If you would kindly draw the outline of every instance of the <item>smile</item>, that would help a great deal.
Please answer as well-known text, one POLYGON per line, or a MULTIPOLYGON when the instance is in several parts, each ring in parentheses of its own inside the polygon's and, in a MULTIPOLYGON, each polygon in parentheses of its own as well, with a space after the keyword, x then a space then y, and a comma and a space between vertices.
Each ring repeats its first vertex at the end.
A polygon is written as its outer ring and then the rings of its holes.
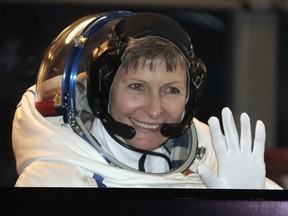
POLYGON ((134 119, 131 118, 131 120, 136 126, 146 129, 156 129, 161 125, 159 124, 155 124, 157 125, 153 124, 147 124, 139 122, 134 119))

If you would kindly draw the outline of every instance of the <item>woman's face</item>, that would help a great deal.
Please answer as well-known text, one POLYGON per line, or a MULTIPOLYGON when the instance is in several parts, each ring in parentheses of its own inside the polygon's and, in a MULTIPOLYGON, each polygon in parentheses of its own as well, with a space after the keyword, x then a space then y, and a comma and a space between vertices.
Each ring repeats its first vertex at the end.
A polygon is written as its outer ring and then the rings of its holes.
POLYGON ((185 68, 179 67, 174 71, 167 72, 165 61, 157 59, 155 63, 155 68, 152 72, 148 65, 139 63, 139 66, 137 70, 131 70, 127 72, 126 70, 119 70, 116 76, 111 90, 110 103, 110 113, 115 120, 131 126, 136 129, 136 134, 134 138, 129 140, 125 140, 128 144, 139 149, 146 150, 152 150, 158 147, 166 141, 167 137, 162 136, 160 132, 161 126, 166 123, 176 123, 180 121, 185 108, 187 81, 187 73, 185 68))

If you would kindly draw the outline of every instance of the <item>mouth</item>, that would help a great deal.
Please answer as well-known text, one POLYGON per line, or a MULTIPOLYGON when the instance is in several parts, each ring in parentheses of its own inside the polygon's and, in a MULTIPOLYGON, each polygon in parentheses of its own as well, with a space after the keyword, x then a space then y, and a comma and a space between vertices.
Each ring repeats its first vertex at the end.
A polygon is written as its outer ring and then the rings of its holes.
POLYGON ((160 124, 149 124, 140 122, 134 119, 130 118, 131 121, 137 126, 144 129, 152 129, 154 130, 160 127, 160 124))

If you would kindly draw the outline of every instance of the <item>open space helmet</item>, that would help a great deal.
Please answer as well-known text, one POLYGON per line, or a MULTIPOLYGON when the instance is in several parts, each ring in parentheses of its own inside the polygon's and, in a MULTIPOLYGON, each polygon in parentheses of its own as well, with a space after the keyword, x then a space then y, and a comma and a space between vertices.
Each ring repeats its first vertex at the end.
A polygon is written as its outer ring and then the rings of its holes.
MULTIPOLYGON (((95 118, 99 118, 108 132, 129 139, 135 135, 135 131, 131 126, 125 125, 114 120, 108 112, 109 94, 112 83, 115 76, 121 63, 121 58, 126 46, 129 37, 138 38, 148 36, 157 36, 170 41, 176 45, 183 54, 186 59, 189 66, 189 94, 185 108, 185 113, 181 122, 174 124, 164 124, 161 129, 162 136, 171 137, 176 137, 181 135, 191 126, 191 122, 196 112, 206 74, 206 69, 204 64, 194 53, 190 38, 186 32, 173 20, 165 16, 149 13, 142 13, 136 14, 129 11, 113 11, 109 12, 86 16, 74 22, 60 33, 52 42, 45 53, 40 67, 36 85, 37 91, 36 109, 44 116, 63 116, 63 121, 70 124, 76 133, 93 145, 107 160, 121 167, 131 169, 103 151, 100 144, 95 140, 89 132, 90 123, 85 119, 91 119, 91 112, 95 118), (88 107, 83 106, 79 108, 83 102, 77 94, 79 87, 76 83, 81 83, 81 77, 85 72, 87 75, 87 86, 83 84, 88 107), (103 44, 108 44, 105 48, 100 50, 96 59, 91 60, 91 52, 99 47, 103 48, 103 44)), ((191 152, 187 158, 188 162, 179 167, 181 169, 187 168, 187 163, 191 164, 196 152, 196 144, 189 147, 191 152)), ((193 143, 197 143, 195 127, 194 130, 193 143)), ((179 168, 172 171, 179 172, 179 168)))

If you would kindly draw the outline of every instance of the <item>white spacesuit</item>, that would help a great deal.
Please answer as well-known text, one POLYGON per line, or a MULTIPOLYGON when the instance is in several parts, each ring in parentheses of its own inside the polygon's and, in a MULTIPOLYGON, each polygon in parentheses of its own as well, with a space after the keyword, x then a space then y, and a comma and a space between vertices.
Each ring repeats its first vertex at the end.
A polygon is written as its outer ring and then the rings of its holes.
MULTIPOLYGON (((108 33, 102 33, 108 30, 124 17, 133 17, 135 14, 125 11, 120 11, 85 17, 77 21, 62 32, 53 42, 45 54, 39 73, 37 84, 29 88, 24 94, 16 110, 13 124, 12 139, 17 168, 19 176, 15 186, 20 187, 115 187, 187 188, 213 188, 282 189, 277 184, 265 177, 264 149, 265 139, 265 129, 262 121, 257 124, 257 133, 253 151, 251 149, 252 142, 251 138, 249 117, 245 114, 241 116, 242 128, 240 142, 238 138, 232 141, 228 139, 238 136, 232 115, 228 108, 223 109, 222 115, 227 140, 220 132, 217 118, 213 117, 209 120, 209 126, 197 120, 194 116, 194 109, 187 105, 187 110, 180 125, 163 127, 163 133, 170 137, 166 143, 152 151, 145 151, 129 147, 120 136, 131 136, 129 129, 109 117, 105 107, 95 111, 87 97, 87 83, 91 78, 83 61, 87 60, 87 53, 104 42, 108 33), (240 149, 232 147, 235 144, 241 145, 240 149), (97 39, 96 46, 94 41, 100 34, 102 39, 97 39), (176 136, 168 134, 180 131, 176 136)), ((200 87, 199 76, 195 78, 192 70, 191 75, 191 85, 200 87)), ((187 45, 182 45, 181 39, 175 39, 175 44, 179 46, 181 51, 186 52, 187 45)), ((94 96, 96 99, 107 100, 106 95, 94 96)), ((187 59, 191 52, 187 51, 187 59)), ((118 67, 113 61, 113 67, 118 67)), ((108 86, 109 90, 113 81, 108 86)), ((193 96, 191 91, 189 97, 193 96)), ((153 30, 153 25, 149 26, 153 30)))

